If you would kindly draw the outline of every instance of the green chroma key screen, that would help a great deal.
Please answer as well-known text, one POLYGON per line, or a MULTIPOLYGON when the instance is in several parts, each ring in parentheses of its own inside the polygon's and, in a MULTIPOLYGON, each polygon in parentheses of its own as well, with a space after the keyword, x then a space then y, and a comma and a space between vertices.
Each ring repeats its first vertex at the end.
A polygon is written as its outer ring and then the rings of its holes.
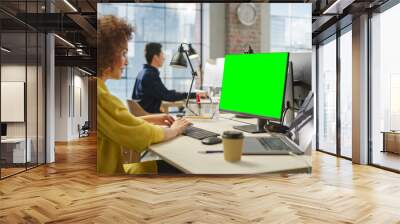
POLYGON ((225 56, 224 72, 223 77, 220 104, 220 110, 277 120, 281 120, 285 91, 286 77, 289 53, 280 53, 239 54, 231 54, 225 56))

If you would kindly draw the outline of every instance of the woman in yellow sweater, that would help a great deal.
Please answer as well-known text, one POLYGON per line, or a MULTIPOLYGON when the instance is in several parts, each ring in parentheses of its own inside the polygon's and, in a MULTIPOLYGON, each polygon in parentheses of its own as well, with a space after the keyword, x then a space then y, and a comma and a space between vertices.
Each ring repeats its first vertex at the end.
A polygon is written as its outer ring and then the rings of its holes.
POLYGON ((171 116, 163 114, 140 117, 136 117, 131 114, 123 103, 109 92, 104 82, 109 79, 120 79, 124 68, 128 63, 126 55, 128 48, 128 41, 132 36, 133 28, 123 20, 113 16, 104 16, 98 20, 98 32, 97 36, 98 46, 98 68, 97 93, 97 172, 105 174, 118 174, 122 173, 135 174, 154 174, 158 172, 157 161, 151 161, 123 164, 124 159, 121 152, 124 148, 140 153, 144 151, 151 144, 168 140, 180 135, 190 123, 186 120, 182 119, 174 120, 171 116))

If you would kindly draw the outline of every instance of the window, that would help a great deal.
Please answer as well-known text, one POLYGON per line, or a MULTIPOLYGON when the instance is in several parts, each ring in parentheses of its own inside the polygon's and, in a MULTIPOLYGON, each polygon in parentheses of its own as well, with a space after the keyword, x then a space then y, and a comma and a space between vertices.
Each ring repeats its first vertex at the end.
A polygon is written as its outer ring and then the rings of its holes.
POLYGON ((352 38, 351 25, 340 37, 340 144, 341 142, 340 149, 341 155, 350 158, 352 157, 352 38))
POLYGON ((317 99, 317 106, 318 110, 317 119, 318 126, 317 127, 317 148, 322 151, 334 154, 346 158, 351 159, 352 155, 352 81, 353 77, 352 68, 352 26, 349 25, 338 32, 338 35, 334 35, 323 41, 319 44, 317 58, 318 62, 318 73, 317 82, 318 88, 317 99))
POLYGON ((336 88, 336 40, 334 35, 327 43, 320 45, 318 49, 318 95, 318 115, 318 146, 317 144, 318 149, 331 153, 336 153, 337 144, 336 138, 337 134, 336 121, 336 97, 337 93, 336 88))
MULTIPOLYGON (((23 25, 18 26, 14 25, 15 19, 0 11, 0 17, 5 20, 9 21, 9 23, 2 23, 0 31, 0 87, 1 93, 0 106, 1 118, 0 123, 4 129, 2 132, 2 140, 0 146, 0 179, 19 173, 38 166, 44 163, 46 158, 45 145, 45 119, 45 92, 45 64, 46 54, 45 50, 46 40, 45 34, 39 30, 33 29, 23 25)), ((27 2, 18 2, 19 10, 19 15, 22 16, 26 13, 41 13, 40 6, 44 4, 44 1, 27 2)), ((6 6, 11 3, 1 2, 0 6, 6 6)))
POLYGON ((398 135, 388 142, 384 141, 384 137, 382 132, 387 132, 393 130, 400 130, 400 105, 399 101, 400 89, 400 66, 398 58, 400 50, 400 46, 398 42, 400 38, 400 34, 396 28, 400 19, 400 3, 382 13, 374 15, 371 20, 372 37, 371 38, 371 53, 372 64, 371 81, 370 116, 372 124, 370 126, 372 145, 372 153, 371 155, 373 164, 397 170, 400 170, 400 156, 388 148, 390 147, 385 147, 384 142, 388 144, 394 143, 394 148, 397 149, 400 147, 400 138, 398 135))
POLYGON ((270 34, 271 42, 271 51, 287 51, 294 52, 311 51, 311 13, 311 4, 270 4, 271 24, 271 30, 270 34))
POLYGON ((196 3, 167 3, 138 3, 134 4, 126 3, 101 3, 98 10, 100 15, 112 14, 124 18, 135 27, 135 34, 133 39, 129 42, 128 47, 129 48, 128 57, 129 64, 121 80, 113 80, 107 82, 107 86, 112 93, 124 101, 130 99, 137 74, 145 63, 144 50, 146 43, 151 42, 160 42, 163 46, 163 51, 165 55, 165 59, 164 66, 160 69, 161 77, 167 88, 174 89, 178 91, 188 91, 191 79, 191 75, 190 68, 184 69, 176 69, 168 66, 172 56, 178 49, 180 43, 185 42, 192 43, 194 48, 200 53, 201 43, 201 15, 201 5, 196 3))

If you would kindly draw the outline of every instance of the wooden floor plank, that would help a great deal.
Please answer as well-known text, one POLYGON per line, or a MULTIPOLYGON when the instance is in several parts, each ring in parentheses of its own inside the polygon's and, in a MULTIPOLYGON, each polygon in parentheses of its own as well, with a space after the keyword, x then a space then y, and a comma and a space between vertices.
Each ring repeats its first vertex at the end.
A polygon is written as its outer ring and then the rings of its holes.
POLYGON ((318 152, 313 153, 313 174, 300 174, 287 176, 273 175, 214 177, 209 176, 171 177, 99 176, 96 172, 96 145, 95 136, 66 144, 56 144, 56 163, 40 167, 0 181, 0 223, 400 223, 400 175, 369 166, 355 165, 349 161, 318 152))

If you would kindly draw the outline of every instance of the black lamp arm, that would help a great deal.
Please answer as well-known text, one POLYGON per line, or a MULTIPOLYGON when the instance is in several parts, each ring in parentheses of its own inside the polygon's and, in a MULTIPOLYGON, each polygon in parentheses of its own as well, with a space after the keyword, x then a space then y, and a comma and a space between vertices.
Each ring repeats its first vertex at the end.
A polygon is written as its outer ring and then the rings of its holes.
POLYGON ((192 91, 193 85, 195 78, 195 76, 192 76, 191 84, 190 85, 189 92, 187 93, 187 97, 186 101, 185 105, 186 103, 186 107, 188 107, 190 96, 192 91))
POLYGON ((189 63, 191 70, 193 78, 194 77, 198 76, 197 75, 197 73, 194 69, 190 59, 186 50, 184 50, 184 52, 189 63))
MULTIPOLYGON (((188 106, 190 97, 192 90, 195 78, 197 75, 196 71, 194 69, 190 59, 188 55, 187 51, 184 51, 185 54, 190 66, 192 73, 192 78, 190 86, 189 91, 187 94, 186 104, 186 108, 188 108, 190 110, 188 106)), ((191 111, 192 113, 194 112, 192 111, 191 111)))

